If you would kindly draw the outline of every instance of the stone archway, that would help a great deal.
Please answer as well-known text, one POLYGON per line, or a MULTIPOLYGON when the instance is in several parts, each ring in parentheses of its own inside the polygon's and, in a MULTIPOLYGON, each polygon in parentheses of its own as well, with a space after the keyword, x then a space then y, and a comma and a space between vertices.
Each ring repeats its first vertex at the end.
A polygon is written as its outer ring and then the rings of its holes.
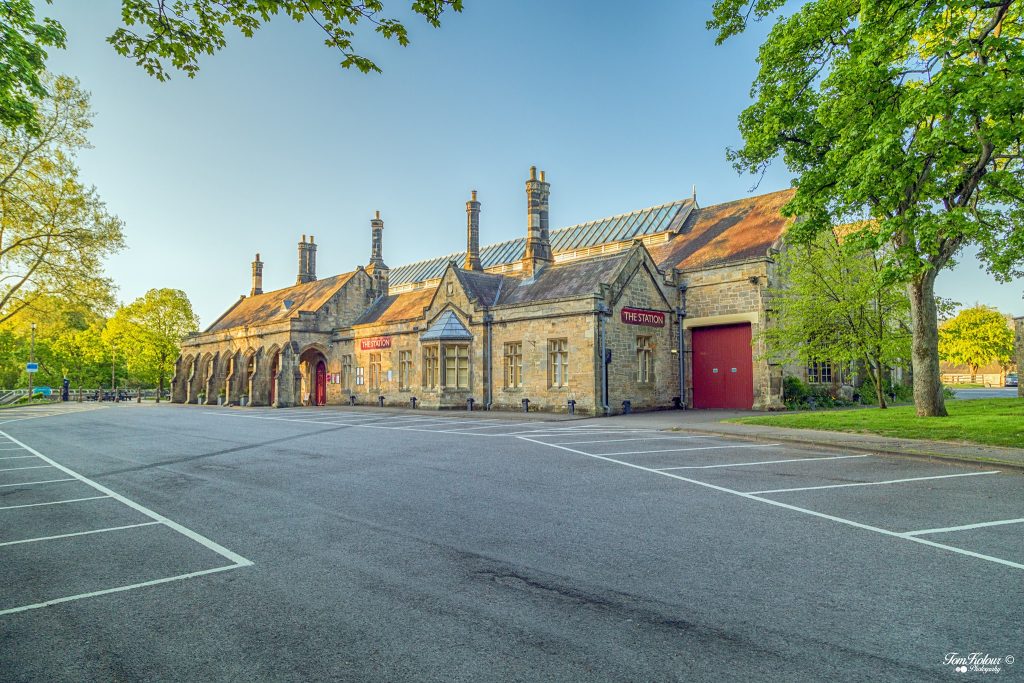
POLYGON ((300 394, 299 398, 302 405, 308 405, 319 406, 326 405, 327 395, 327 361, 325 352, 317 345, 309 347, 299 355, 300 388, 300 394))

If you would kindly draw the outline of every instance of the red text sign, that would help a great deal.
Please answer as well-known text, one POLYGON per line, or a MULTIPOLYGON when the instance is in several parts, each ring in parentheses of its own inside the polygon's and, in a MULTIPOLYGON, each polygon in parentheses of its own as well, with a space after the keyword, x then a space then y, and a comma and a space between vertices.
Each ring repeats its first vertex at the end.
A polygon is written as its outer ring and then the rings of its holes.
POLYGON ((621 321, 626 324, 647 326, 660 328, 665 326, 666 316, 664 312, 625 307, 621 309, 621 321))
POLYGON ((360 350, 369 350, 386 349, 391 348, 391 337, 376 337, 360 340, 360 350))

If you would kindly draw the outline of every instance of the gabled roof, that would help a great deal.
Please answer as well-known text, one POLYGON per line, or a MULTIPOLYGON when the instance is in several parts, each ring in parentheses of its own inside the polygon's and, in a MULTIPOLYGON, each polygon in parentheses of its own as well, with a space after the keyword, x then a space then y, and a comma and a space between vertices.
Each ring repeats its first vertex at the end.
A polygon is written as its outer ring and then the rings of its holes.
POLYGON ((543 301, 587 296, 599 293, 601 283, 610 283, 619 267, 629 258, 630 251, 623 251, 612 254, 547 266, 532 279, 524 278, 506 278, 507 282, 503 287, 498 301, 498 305, 529 303, 543 301))
MULTIPOLYGON (((694 206, 691 198, 550 231, 551 248, 554 254, 598 245, 624 241, 680 228, 694 206)), ((389 284, 394 286, 441 277, 450 260, 460 264, 465 261, 465 252, 459 252, 398 267, 390 271, 389 284)), ((482 247, 480 251, 481 266, 485 269, 515 262, 522 259, 525 253, 526 236, 482 247)))
POLYGON ((423 309, 429 306, 434 294, 435 289, 420 289, 396 295, 389 295, 380 298, 355 321, 352 325, 377 324, 391 323, 423 318, 423 309))
POLYGON ((437 319, 429 329, 420 336, 421 341, 428 341, 467 340, 472 339, 472 335, 462 323, 456 315, 450 310, 445 310, 437 319))
POLYGON ((338 290, 352 278, 356 271, 252 296, 242 298, 204 331, 204 333, 214 332, 238 327, 260 325, 287 320, 297 316, 300 311, 314 312, 321 308, 338 290))
POLYGON ((463 270, 455 267, 454 272, 463 288, 471 299, 476 299, 479 305, 490 306, 496 302, 503 287, 503 282, 506 278, 499 274, 463 270))
POLYGON ((791 199, 796 190, 786 190, 693 210, 679 234, 668 242, 651 248, 651 254, 660 269, 685 269, 708 266, 766 256, 768 250, 782 235, 792 220, 780 214, 780 208, 791 199))

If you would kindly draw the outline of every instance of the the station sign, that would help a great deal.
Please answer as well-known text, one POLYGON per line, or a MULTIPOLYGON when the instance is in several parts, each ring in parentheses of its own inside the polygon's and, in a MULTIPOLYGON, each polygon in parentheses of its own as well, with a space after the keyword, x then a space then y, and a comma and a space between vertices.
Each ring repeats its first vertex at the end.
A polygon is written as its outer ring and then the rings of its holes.
POLYGON ((622 322, 627 324, 661 328, 665 326, 666 320, 666 316, 665 312, 625 307, 621 311, 620 317, 622 322))
POLYGON ((370 350, 387 349, 391 348, 391 337, 386 336, 363 339, 360 342, 360 349, 365 351, 370 350))

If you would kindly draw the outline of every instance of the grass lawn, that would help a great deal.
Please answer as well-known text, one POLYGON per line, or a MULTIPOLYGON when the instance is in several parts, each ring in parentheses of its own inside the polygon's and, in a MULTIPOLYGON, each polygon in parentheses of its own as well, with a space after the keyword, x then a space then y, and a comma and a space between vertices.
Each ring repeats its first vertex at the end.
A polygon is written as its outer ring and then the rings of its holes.
POLYGON ((949 418, 917 418, 913 406, 903 406, 881 410, 874 408, 783 413, 729 420, 736 423, 874 434, 896 437, 935 440, 969 442, 998 446, 1024 448, 1024 399, 946 400, 949 418))

